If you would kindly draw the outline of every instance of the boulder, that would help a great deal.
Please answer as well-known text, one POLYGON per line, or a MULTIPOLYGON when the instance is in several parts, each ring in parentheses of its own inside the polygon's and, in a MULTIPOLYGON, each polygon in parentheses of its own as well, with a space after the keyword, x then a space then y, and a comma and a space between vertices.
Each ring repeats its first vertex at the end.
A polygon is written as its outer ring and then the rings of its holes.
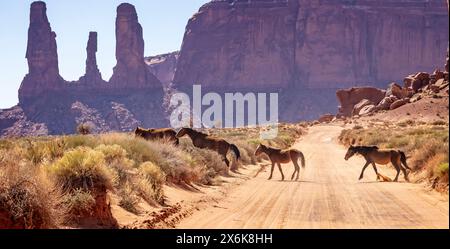
POLYGON ((391 105, 389 109, 392 110, 396 109, 410 102, 409 98, 405 98, 403 99, 397 100, 393 103, 391 105))
POLYGON ((433 74, 434 76, 434 80, 436 81, 444 78, 444 72, 440 71, 441 70, 436 69, 433 74))
POLYGON ((396 101, 398 100, 398 98, 392 95, 387 97, 386 97, 377 105, 377 109, 380 110, 389 110, 391 105, 396 101))
POLYGON ((417 94, 413 95, 410 99, 410 103, 413 103, 418 101, 422 99, 422 94, 417 94))
POLYGON ((440 90, 439 86, 435 85, 430 85, 429 88, 433 93, 439 93, 440 90))
POLYGON ((407 88, 403 88, 399 85, 397 83, 393 82, 394 83, 389 84, 388 88, 386 92, 386 96, 390 96, 392 95, 400 99, 407 97, 408 97, 408 93, 409 95, 407 88))
POLYGON ((412 85, 413 80, 415 79, 414 76, 416 75, 410 75, 404 78, 404 87, 406 88, 410 88, 412 85))
POLYGON ((359 115, 360 111, 366 106, 370 105, 374 105, 374 103, 367 99, 364 99, 362 100, 354 106, 352 113, 352 116, 357 115, 359 115))
POLYGON ((448 87, 449 82, 444 80, 443 78, 441 79, 439 79, 434 85, 438 87, 440 89, 444 89, 447 85, 448 87))
POLYGON ((359 112, 359 115, 362 116, 368 115, 372 113, 377 110, 377 107, 374 105, 368 105, 364 106, 359 112))
POLYGON ((371 87, 356 87, 354 88, 338 90, 336 93, 336 95, 341 106, 338 115, 341 116, 345 116, 349 117, 353 115, 354 106, 360 102, 364 99, 369 100, 373 104, 377 105, 385 96, 386 91, 377 88, 371 87))

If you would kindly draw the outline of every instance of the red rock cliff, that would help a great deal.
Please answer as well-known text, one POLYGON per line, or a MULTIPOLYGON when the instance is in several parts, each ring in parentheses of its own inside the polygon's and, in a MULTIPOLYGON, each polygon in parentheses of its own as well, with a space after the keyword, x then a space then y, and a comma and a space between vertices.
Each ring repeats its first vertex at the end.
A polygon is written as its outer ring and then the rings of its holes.
POLYGON ((414 71, 430 71, 440 66, 448 45, 448 18, 446 2, 442 0, 348 0, 344 1, 324 0, 251 0, 216 0, 205 5, 188 22, 174 78, 175 87, 184 87, 199 83, 206 87, 221 88, 285 88, 293 85, 309 88, 339 88, 365 84, 383 85, 394 80, 399 80, 408 73, 414 71))

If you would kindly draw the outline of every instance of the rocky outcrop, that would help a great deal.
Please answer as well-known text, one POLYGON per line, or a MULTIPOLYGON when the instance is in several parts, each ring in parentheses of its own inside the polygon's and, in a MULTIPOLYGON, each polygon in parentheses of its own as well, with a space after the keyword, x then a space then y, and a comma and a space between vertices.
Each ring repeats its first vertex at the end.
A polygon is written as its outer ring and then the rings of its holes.
MULTIPOLYGON (((371 87, 358 87, 360 88, 355 88, 339 90, 335 93, 340 104, 338 116, 345 116, 347 117, 352 116, 355 105, 359 104, 362 100, 366 100, 367 104, 363 105, 361 108, 367 105, 371 104, 376 105, 382 101, 385 96, 386 91, 377 88, 371 87)), ((357 112, 359 113, 360 108, 357 112)))
POLYGON ((194 84, 202 84, 203 88, 224 89, 253 89, 288 88, 297 85, 298 89, 325 88, 340 88, 367 84, 380 86, 388 82, 401 80, 408 72, 421 71, 429 71, 439 66, 447 49, 448 37, 448 19, 446 2, 439 0, 419 0, 415 1, 397 0, 370 1, 366 0, 342 1, 278 0, 274 1, 260 0, 245 1, 241 0, 216 0, 205 5, 188 22, 174 78, 174 85, 178 88, 188 88, 194 84))
POLYGON ((147 57, 146 56, 145 61, 149 68, 150 72, 154 74, 165 86, 169 85, 173 81, 174 73, 175 75, 176 66, 179 54, 179 50, 171 53, 153 56, 147 57))
POLYGON ((109 82, 112 88, 125 88, 129 89, 136 88, 160 88, 162 87, 160 82, 148 69, 144 61, 144 48, 143 31, 141 26, 138 21, 138 17, 134 6, 127 3, 122 3, 117 7, 116 30, 116 54, 117 64, 113 70, 113 74, 109 82))
POLYGON ((28 31, 28 40, 26 54, 26 58, 28 62, 29 71, 22 81, 19 91, 19 102, 26 101, 26 98, 44 93, 45 93, 49 90, 59 90, 63 88, 65 83, 63 79, 59 74, 57 49, 56 40, 56 33, 52 31, 51 27, 46 14, 46 6, 44 2, 38 1, 32 3, 30 9, 30 23, 28 31))
POLYGON ((84 76, 80 77, 79 82, 79 83, 84 85, 88 85, 92 87, 105 87, 100 84, 102 84, 106 83, 102 78, 101 74, 98 68, 96 56, 97 50, 97 32, 90 32, 86 49, 87 54, 86 65, 86 71, 84 76))

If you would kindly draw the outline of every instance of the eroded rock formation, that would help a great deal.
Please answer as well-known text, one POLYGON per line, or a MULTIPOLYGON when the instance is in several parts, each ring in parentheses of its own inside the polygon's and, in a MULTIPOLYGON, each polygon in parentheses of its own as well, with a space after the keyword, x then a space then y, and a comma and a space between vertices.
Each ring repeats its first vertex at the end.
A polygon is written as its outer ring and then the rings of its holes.
POLYGON ((86 71, 84 76, 80 77, 79 82, 81 84, 85 84, 94 87, 103 87, 99 84, 103 84, 106 83, 102 78, 101 74, 98 68, 96 56, 97 50, 97 32, 91 32, 90 31, 86 49, 87 54, 86 65, 86 71))
POLYGON ((29 72, 25 77, 19 90, 19 105, 10 109, 0 110, 0 136, 38 135, 57 134, 68 134, 76 132, 77 125, 81 123, 88 123, 95 133, 111 131, 130 131, 138 125, 149 127, 159 127, 168 126, 162 106, 164 94, 162 84, 149 70, 144 60, 144 43, 142 35, 142 28, 138 22, 135 7, 129 4, 121 4, 117 9, 116 31, 117 45, 116 52, 117 64, 110 82, 103 81, 97 65, 96 55, 97 49, 97 32, 90 32, 87 46, 86 73, 78 81, 67 82, 59 75, 56 42, 56 34, 52 31, 46 15, 46 4, 40 1, 32 3, 30 10, 30 26, 28 32, 28 43, 26 55, 29 67, 29 72))
POLYGON ((122 3, 117 7, 116 30, 116 54, 117 64, 114 68, 113 74, 109 82, 114 88, 157 88, 161 88, 161 84, 157 78, 148 70, 144 60, 144 48, 143 31, 141 26, 138 21, 138 17, 134 6, 127 3, 122 3))
POLYGON ((24 77, 19 90, 19 101, 21 102, 26 101, 26 98, 41 94, 46 92, 49 90, 61 90, 64 86, 64 79, 59 75, 56 39, 56 33, 52 31, 46 13, 46 6, 44 2, 38 1, 32 3, 30 9, 30 23, 28 31, 28 40, 26 54, 29 70, 28 74, 24 77))

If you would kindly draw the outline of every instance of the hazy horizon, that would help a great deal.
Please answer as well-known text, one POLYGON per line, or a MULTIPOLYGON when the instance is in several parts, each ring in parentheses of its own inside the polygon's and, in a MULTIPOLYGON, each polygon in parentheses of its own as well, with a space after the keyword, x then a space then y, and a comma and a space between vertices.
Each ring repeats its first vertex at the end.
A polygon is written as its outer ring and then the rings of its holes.
MULTIPOLYGON (((103 0, 95 1, 81 0, 74 2, 51 0, 46 0, 47 8, 47 15, 52 29, 57 35, 57 40, 60 75, 67 81, 76 80, 85 73, 86 47, 89 31, 98 31, 98 42, 97 63, 104 79, 109 80, 116 62, 115 55, 115 29, 116 7, 124 1, 135 5, 140 23, 144 29, 145 56, 161 54, 175 51, 180 49, 186 25, 190 17, 205 3, 210 0, 198 0, 182 1, 176 0, 154 1, 135 0, 123 1, 116 0, 108 1, 103 0)), ((27 35, 29 23, 29 11, 32 0, 23 1, 0 1, 0 31, 3 35, 0 40, 0 52, 3 56, 0 60, 0 84, 3 88, 0 92, 0 109, 12 107, 18 103, 18 91, 21 81, 28 71, 27 61, 25 57, 27 42, 27 35)))

